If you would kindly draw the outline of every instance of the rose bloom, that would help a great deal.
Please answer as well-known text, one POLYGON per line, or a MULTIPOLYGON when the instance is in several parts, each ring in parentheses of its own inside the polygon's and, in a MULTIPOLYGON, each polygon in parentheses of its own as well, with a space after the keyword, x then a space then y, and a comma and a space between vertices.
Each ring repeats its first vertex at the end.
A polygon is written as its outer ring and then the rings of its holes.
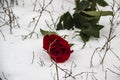
POLYGON ((47 52, 52 59, 56 62, 59 63, 65 62, 70 56, 73 51, 74 50, 70 50, 70 46, 67 41, 62 38, 59 36, 55 34, 50 34, 52 35, 45 35, 43 39, 43 47, 46 51, 47 49, 47 52))

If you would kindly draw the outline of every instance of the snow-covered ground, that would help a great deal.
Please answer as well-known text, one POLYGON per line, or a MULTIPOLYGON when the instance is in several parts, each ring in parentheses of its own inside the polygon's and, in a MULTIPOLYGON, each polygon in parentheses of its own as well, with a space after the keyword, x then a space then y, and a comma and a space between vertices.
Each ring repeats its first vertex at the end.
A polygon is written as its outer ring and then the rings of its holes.
MULTIPOLYGON (((43 6, 43 0, 37 0, 35 11, 33 11, 34 8, 33 3, 36 0, 19 0, 19 5, 12 8, 15 15, 18 19, 19 24, 21 28, 15 27, 12 30, 13 34, 10 34, 9 26, 6 25, 1 27, 0 28, 5 37, 5 41, 2 34, 0 32, 0 78, 2 78, 2 80, 58 80, 57 78, 56 65, 52 63, 46 51, 42 48, 43 44, 43 37, 41 33, 40 32, 40 28, 45 30, 49 30, 51 29, 47 26, 46 22, 50 25, 52 24, 52 20, 50 14, 46 11, 45 10, 42 14, 35 30, 36 34, 33 34, 31 38, 29 38, 30 36, 23 40, 26 34, 27 35, 32 31, 39 16, 41 11, 40 4, 43 6), (39 38, 37 38, 37 34, 38 35, 39 38), (33 20, 34 17, 34 22, 33 20)), ((94 38, 90 38, 90 41, 88 41, 84 48, 82 48, 84 44, 79 36, 75 37, 75 31, 73 30, 65 30, 57 31, 59 35, 67 35, 66 40, 70 43, 71 43, 75 44, 71 47, 74 51, 70 57, 66 62, 57 64, 58 68, 58 72, 59 80, 120 80, 120 29, 120 25, 115 28, 115 32, 113 33, 117 36, 110 41, 110 48, 111 48, 107 53, 103 64, 100 64, 101 58, 102 55, 102 59, 105 52, 105 50, 101 51, 100 50, 105 43, 109 34, 111 16, 106 16, 108 17, 102 17, 100 21, 100 24, 104 25, 105 27, 101 30, 99 39, 94 38), (93 67, 90 68, 90 67, 92 61, 93 67)), ((49 11, 50 11, 54 20, 55 21, 56 21, 58 17, 62 14, 67 11, 73 12, 74 5, 73 0, 53 0, 53 2, 45 9, 49 11)), ((45 5, 47 5, 48 4, 50 0, 45 0, 45 5)), ((110 10, 112 8, 108 7, 103 8, 106 10, 110 10)), ((112 1, 113 0, 108 0, 108 2, 112 1)))

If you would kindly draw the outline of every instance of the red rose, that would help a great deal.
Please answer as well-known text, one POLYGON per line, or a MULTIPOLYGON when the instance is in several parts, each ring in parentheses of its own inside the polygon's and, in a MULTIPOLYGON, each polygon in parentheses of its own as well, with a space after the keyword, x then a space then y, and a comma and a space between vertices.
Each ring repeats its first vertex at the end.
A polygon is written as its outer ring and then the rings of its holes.
POLYGON ((60 63, 61 63, 67 60, 70 56, 70 55, 73 51, 74 50, 70 50, 70 46, 67 41, 60 37, 60 36, 53 34, 49 35, 45 35, 43 39, 43 47, 46 51, 47 49, 47 52, 49 55, 55 62, 60 63))

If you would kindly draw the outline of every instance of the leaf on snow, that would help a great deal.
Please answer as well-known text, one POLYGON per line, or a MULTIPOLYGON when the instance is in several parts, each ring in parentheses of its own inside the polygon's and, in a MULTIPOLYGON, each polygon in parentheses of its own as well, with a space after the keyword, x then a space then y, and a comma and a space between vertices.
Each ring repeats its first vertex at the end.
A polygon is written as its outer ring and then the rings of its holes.
POLYGON ((58 24, 57 25, 57 30, 64 29, 68 29, 68 30, 72 28, 73 28, 73 19, 70 13, 68 12, 64 13, 60 18, 60 20, 58 24))
POLYGON ((47 35, 52 34, 57 34, 55 33, 56 32, 46 31, 42 29, 40 29, 41 34, 44 35, 45 35, 49 34, 47 35))

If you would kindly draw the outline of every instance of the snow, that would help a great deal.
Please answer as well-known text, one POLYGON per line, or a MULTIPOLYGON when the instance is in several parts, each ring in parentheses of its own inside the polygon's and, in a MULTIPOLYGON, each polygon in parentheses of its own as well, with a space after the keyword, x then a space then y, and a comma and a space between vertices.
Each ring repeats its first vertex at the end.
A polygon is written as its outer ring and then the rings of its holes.
MULTIPOLYGON (((52 23, 50 15, 46 12, 43 12, 43 13, 37 26, 35 30, 35 31, 38 35, 38 39, 35 33, 31 38, 24 39, 23 41, 23 37, 28 34, 32 31, 35 25, 35 22, 31 23, 30 27, 28 27, 29 23, 33 20, 34 17, 36 21, 37 19, 39 15, 39 11, 40 7, 36 5, 36 11, 33 12, 33 6, 32 1, 35 2, 32 0, 30 1, 26 0, 19 0, 19 6, 14 6, 13 9, 14 14, 18 17, 18 21, 20 25, 20 28, 17 27, 13 28, 13 34, 10 34, 9 27, 9 26, 0 27, 0 29, 3 33, 5 36, 5 42, 1 33, 0 36, 0 77, 4 80, 57 80, 56 77, 57 76, 56 71, 55 64, 52 63, 46 51, 42 48, 43 44, 43 37, 39 30, 41 28, 45 30, 50 30, 47 26, 45 22, 45 20, 50 24, 52 23)), ((84 48, 82 48, 84 44, 80 37, 79 36, 75 37, 75 31, 71 30, 63 30, 57 31, 59 35, 69 35, 65 38, 69 43, 73 43, 75 44, 71 47, 74 51, 66 62, 57 64, 57 65, 63 69, 67 69, 67 70, 71 71, 73 76, 77 74, 79 74, 83 72, 83 74, 76 76, 76 79, 75 79, 71 77, 64 78, 65 76, 65 72, 58 68, 59 76, 59 80, 120 80, 120 75, 118 75, 110 71, 111 70, 115 71, 115 72, 120 74, 120 70, 116 70, 118 69, 116 67, 120 68, 120 60, 110 51, 107 52, 103 65, 99 64, 101 59, 99 55, 99 54, 103 56, 106 53, 102 52, 99 51, 101 47, 105 44, 106 40, 105 36, 108 36, 110 27, 110 22, 111 16, 107 16, 109 17, 102 17, 100 21, 100 24, 102 24, 106 26, 101 30, 99 39, 93 38, 91 38, 89 42, 88 41, 84 48), (93 53, 96 48, 98 48, 98 50, 94 55, 92 60, 93 62, 93 66, 95 67, 90 68, 90 65, 91 57, 93 53)), ((63 13, 69 10, 72 14, 74 6, 73 0, 53 0, 52 4, 46 9, 52 12, 52 16, 55 20, 63 13)), ((111 48, 118 57, 120 57, 120 44, 120 28, 118 27, 117 27, 114 34, 117 36, 111 41, 111 48)), ((50 0, 45 0, 46 4, 50 0)), ((109 9, 110 8, 106 7, 105 10, 109 9)), ((39 1, 42 3, 42 0, 39 1)))

